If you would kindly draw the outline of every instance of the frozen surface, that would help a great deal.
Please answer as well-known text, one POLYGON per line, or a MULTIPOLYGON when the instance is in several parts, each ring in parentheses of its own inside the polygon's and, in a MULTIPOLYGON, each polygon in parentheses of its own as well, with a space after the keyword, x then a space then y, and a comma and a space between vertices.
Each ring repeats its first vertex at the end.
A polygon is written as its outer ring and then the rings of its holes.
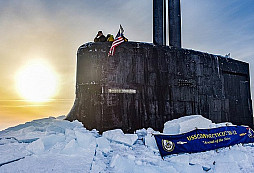
MULTIPOLYGON (((165 157, 163 161, 159 154, 154 138, 152 134, 159 133, 150 128, 137 130, 135 134, 125 134, 119 129, 107 131, 101 135, 95 130, 90 131, 85 129, 81 123, 77 121, 72 122, 61 120, 65 117, 55 118, 54 117, 37 120, 13 127, 0 132, 0 173, 31 172, 76 172, 88 172, 95 173, 104 172, 109 173, 113 172, 118 173, 160 173, 211 172, 220 172, 227 173, 244 172, 249 173, 254 172, 254 144, 236 145, 230 148, 219 149, 218 151, 209 151, 200 153, 172 155, 165 157)), ((182 133, 190 131, 196 128, 213 128, 232 124, 226 123, 215 124, 199 115, 187 116, 165 123, 164 133, 175 134, 182 133)))
POLYGON ((134 143, 138 138, 139 137, 135 134, 124 134, 122 130, 120 129, 117 129, 113 130, 108 130, 110 131, 103 132, 102 136, 108 139, 108 140, 117 142, 125 144, 130 146, 134 144, 134 143))
POLYGON ((200 115, 190 115, 192 116, 187 116, 172 120, 165 123, 164 126, 163 133, 166 134, 174 135, 177 134, 185 133, 197 129, 195 128, 201 129, 212 128, 210 127, 215 126, 212 122, 211 120, 207 119, 200 115))

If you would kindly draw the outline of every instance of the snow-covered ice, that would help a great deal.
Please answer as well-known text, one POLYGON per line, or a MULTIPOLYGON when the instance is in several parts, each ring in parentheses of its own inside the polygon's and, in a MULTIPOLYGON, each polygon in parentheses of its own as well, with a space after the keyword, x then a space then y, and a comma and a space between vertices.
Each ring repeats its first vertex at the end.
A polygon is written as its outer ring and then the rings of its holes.
MULTIPOLYGON (((55 118, 51 117, 43 119, 36 120, 0 131, 0 173, 17 172, 85 172, 97 173, 99 172, 134 173, 164 173, 173 172, 171 173, 198 172, 221 172, 225 173, 230 172, 245 172, 247 173, 254 172, 254 144, 237 145, 227 148, 199 153, 187 154, 171 155, 161 159, 155 140, 152 134, 159 133, 150 128, 137 130, 135 134, 124 134, 121 129, 110 130, 105 132, 101 135, 95 130, 90 131, 84 128, 81 122, 75 121, 71 122, 64 120, 64 117, 55 118)), ((216 124, 200 115, 193 115, 166 122, 164 128, 163 132, 169 134, 175 134, 184 133, 199 128, 213 128, 233 124, 229 123, 224 123, 216 124)))
POLYGON ((111 130, 103 132, 102 135, 104 137, 111 141, 119 142, 123 144, 129 145, 130 146, 134 144, 134 143, 138 138, 139 137, 135 134, 124 134, 122 130, 120 129, 114 129, 116 130, 111 130))
POLYGON ((201 129, 210 128, 213 124, 211 120, 207 119, 200 115, 193 115, 191 116, 187 116, 172 120, 165 123, 164 126, 163 133, 165 134, 174 135, 188 132, 197 129, 195 128, 201 129))

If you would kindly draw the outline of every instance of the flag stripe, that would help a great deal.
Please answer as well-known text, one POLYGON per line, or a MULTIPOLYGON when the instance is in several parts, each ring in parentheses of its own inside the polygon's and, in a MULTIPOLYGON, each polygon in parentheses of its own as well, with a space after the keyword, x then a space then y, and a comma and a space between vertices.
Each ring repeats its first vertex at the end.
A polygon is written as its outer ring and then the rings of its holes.
POLYGON ((113 56, 115 52, 115 47, 119 45, 124 42, 124 40, 121 36, 117 38, 116 38, 114 42, 113 42, 108 55, 111 56, 109 55, 113 56))
POLYGON ((119 42, 124 41, 122 37, 121 39, 115 40, 112 44, 112 46, 119 42))
POLYGON ((118 45, 123 42, 124 42, 123 38, 122 40, 120 40, 112 44, 112 46, 118 45))
POLYGON ((123 35, 124 30, 123 29, 121 25, 120 24, 120 28, 115 39, 112 44, 108 54, 108 56, 113 56, 115 52, 115 48, 119 45, 125 41, 123 35))

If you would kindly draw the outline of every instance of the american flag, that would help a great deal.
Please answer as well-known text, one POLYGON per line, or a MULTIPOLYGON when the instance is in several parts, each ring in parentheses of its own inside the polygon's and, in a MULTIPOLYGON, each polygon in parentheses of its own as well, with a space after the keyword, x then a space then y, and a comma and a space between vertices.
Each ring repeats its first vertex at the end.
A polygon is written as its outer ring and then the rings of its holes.
POLYGON ((123 33, 124 31, 121 25, 120 24, 120 28, 118 32, 118 33, 115 38, 109 51, 108 56, 113 56, 115 52, 115 48, 119 45, 124 42, 124 38, 123 33))

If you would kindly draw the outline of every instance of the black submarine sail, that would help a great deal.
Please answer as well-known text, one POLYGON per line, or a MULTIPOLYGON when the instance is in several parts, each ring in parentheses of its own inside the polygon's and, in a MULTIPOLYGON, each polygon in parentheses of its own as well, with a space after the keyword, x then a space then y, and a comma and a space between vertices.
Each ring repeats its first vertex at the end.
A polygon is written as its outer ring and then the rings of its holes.
POLYGON ((113 57, 108 58, 108 54, 111 44, 107 42, 91 43, 87 43, 79 47, 77 54, 76 93, 76 98, 73 106, 66 119, 72 121, 77 119, 82 122, 87 129, 96 129, 101 132, 112 129, 120 128, 125 132, 133 132, 138 129, 151 127, 156 130, 162 131, 164 123, 169 120, 187 115, 196 114, 200 114, 216 123, 229 121, 238 125, 244 124, 253 127, 252 107, 250 89, 249 64, 247 63, 219 56, 181 48, 181 27, 180 0, 169 0, 166 8, 166 0, 153 0, 153 40, 154 44, 135 42, 126 42, 118 46, 113 57), (166 33, 169 33, 169 46, 166 46, 166 33), (168 22, 166 22, 166 9, 168 12, 168 22), (169 24, 169 31, 166 31, 166 23, 169 24))

